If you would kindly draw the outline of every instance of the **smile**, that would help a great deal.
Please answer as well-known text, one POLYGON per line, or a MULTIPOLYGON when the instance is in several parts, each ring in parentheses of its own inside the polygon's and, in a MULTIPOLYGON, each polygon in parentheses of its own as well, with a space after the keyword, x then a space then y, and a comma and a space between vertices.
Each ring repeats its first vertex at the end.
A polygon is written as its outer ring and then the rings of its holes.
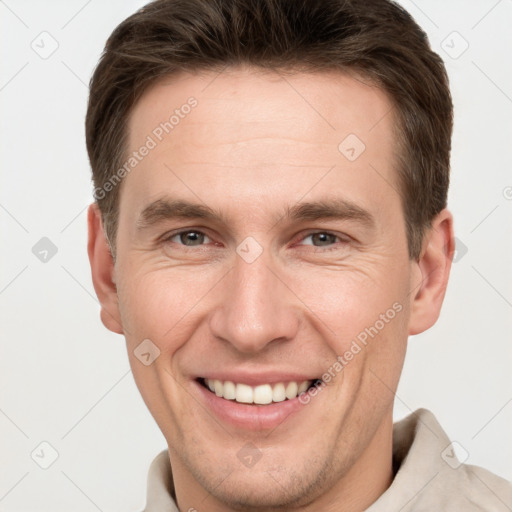
POLYGON ((274 384, 263 384, 255 386, 229 381, 222 381, 215 379, 200 378, 199 382, 218 397, 244 404, 251 404, 264 405, 281 402, 294 399, 300 394, 305 392, 317 382, 317 380, 313 380, 281 382, 274 384))

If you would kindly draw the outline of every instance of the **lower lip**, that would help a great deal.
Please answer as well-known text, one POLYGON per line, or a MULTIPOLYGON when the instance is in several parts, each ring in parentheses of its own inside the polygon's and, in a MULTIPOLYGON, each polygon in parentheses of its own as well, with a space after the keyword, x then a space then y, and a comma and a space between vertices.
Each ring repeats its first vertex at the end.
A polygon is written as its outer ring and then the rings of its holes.
POLYGON ((196 380, 194 383, 197 387, 200 394, 207 405, 222 421, 236 427, 254 431, 258 431, 274 429, 305 407, 306 406, 299 401, 298 397, 265 405, 248 405, 239 403, 233 400, 229 400, 219 397, 214 393, 207 389, 196 380))

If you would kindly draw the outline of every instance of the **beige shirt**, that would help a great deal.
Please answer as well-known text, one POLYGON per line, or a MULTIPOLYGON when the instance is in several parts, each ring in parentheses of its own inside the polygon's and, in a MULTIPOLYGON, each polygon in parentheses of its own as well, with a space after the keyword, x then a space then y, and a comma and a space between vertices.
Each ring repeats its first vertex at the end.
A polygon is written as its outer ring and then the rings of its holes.
MULTIPOLYGON (((467 512, 477 511, 496 512, 512 512, 512 484, 482 468, 460 463, 455 454, 452 444, 432 413, 425 409, 420 409, 393 425, 393 464, 396 474, 391 486, 365 511, 370 512, 467 512)), ((165 449, 155 458, 150 467, 148 476, 146 512, 180 512, 176 504, 173 481, 168 453, 165 449)), ((457 450, 464 453, 462 447, 457 450)))

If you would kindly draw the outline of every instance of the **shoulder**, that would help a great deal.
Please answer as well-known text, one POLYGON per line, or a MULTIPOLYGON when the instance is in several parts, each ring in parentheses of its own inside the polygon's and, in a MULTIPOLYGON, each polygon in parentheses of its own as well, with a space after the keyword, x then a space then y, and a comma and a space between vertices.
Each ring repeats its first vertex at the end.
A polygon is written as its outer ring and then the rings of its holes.
POLYGON ((393 425, 393 465, 396 473, 390 487, 366 512, 382 512, 390 510, 399 510, 403 512, 430 512, 435 509, 445 512, 512 512, 512 483, 480 467, 467 464, 457 458, 455 443, 451 442, 433 414, 426 409, 419 409, 393 425))
POLYGON ((452 492, 456 492, 462 499, 465 506, 464 510, 473 511, 504 512, 512 510, 512 483, 489 471, 481 467, 467 464, 463 464, 456 469, 452 469, 456 474, 456 478, 450 478, 452 489, 444 487, 447 493, 452 492))

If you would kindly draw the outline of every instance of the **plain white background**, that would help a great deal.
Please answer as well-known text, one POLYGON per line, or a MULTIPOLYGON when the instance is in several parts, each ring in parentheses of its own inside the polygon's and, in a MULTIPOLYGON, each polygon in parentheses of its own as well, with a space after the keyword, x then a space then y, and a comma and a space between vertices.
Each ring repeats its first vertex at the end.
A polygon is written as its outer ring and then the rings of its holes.
MULTIPOLYGON (((1 438, 0 509, 7 511, 140 511, 145 503, 147 469, 154 456, 167 445, 146 408, 133 381, 122 337, 109 332, 101 325, 86 253, 86 209, 93 197, 84 137, 87 84, 107 38, 115 26, 144 3, 140 1, 65 0, 48 2, 7 0, 0 2, 0 45, 1 159, 0 216, 2 240, 0 275, 1 356, 0 361, 0 434, 1 438), (49 238, 57 251, 43 263, 32 251, 43 236, 49 238), (38 465, 51 462, 53 449, 58 458, 47 470, 38 465)), ((423 406, 433 411, 449 436, 468 452, 468 463, 481 465, 508 479, 512 479, 512 339, 512 73, 510 63, 512 48, 512 0, 449 1, 401 0, 403 4, 427 32, 433 48, 445 59, 450 78, 455 107, 450 207, 455 217, 458 252, 440 321, 428 332, 410 339, 408 355, 396 399, 396 420, 423 406)))

